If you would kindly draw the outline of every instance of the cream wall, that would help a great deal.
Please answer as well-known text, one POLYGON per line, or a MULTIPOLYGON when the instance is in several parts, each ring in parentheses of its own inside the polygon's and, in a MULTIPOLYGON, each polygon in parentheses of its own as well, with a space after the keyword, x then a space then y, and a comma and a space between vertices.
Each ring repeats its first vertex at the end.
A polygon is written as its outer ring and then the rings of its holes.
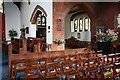
POLYGON ((28 1, 28 0, 22 0, 23 2, 21 3, 20 12, 18 8, 15 4, 13 4, 12 0, 9 0, 9 2, 5 2, 5 16, 6 32, 6 39, 8 40, 10 39, 8 35, 8 31, 13 28, 13 29, 17 30, 18 34, 19 34, 18 37, 19 39, 20 35, 20 29, 23 28, 23 24, 25 29, 25 27, 29 27, 29 34, 26 34, 26 38, 29 37, 36 37, 36 26, 35 24, 31 24, 30 19, 32 14, 34 10, 37 5, 41 6, 46 12, 47 14, 47 22, 46 33, 47 39, 47 43, 52 44, 52 0, 48 0, 46 3, 44 0, 37 0, 33 1, 35 0, 30 0, 31 1, 29 6, 28 1), (50 27, 49 31, 47 27, 50 26, 50 27), (49 33, 47 32, 50 31, 49 33))
POLYGON ((9 34, 9 30, 14 29, 18 32, 18 36, 16 37, 20 37, 20 12, 17 6, 11 2, 5 2, 4 8, 5 16, 5 25, 6 29, 5 27, 6 31, 6 40, 10 40, 10 38, 8 34, 9 34))
POLYGON ((37 2, 31 2, 30 5, 26 2, 23 2, 21 5, 21 28, 22 28, 24 24, 25 27, 29 27, 29 32, 31 33, 27 34, 26 33, 26 37, 36 37, 36 25, 35 24, 31 24, 30 19, 32 14, 34 10, 37 5, 41 6, 46 12, 47 14, 47 24, 46 31, 47 35, 46 33, 47 39, 47 43, 52 43, 52 2, 48 2, 38 1, 39 2, 35 1, 37 2), (49 31, 47 28, 49 25, 51 27, 49 31), (47 32, 50 31, 50 33, 47 32))

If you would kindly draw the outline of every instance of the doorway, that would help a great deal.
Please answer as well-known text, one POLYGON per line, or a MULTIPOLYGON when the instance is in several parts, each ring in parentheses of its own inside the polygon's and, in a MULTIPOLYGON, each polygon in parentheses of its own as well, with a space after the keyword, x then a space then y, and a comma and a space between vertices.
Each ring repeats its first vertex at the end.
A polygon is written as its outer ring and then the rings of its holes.
MULTIPOLYGON (((36 38, 42 38, 46 39, 46 26, 47 22, 46 24, 47 18, 47 14, 43 8, 41 6, 37 5, 34 10, 32 14, 31 19, 30 18, 31 23, 36 25, 36 38)), ((45 39, 45 41, 46 41, 46 40, 45 39)))
POLYGON ((36 33, 36 38, 43 38, 44 37, 45 39, 46 35, 46 28, 37 28, 36 33))

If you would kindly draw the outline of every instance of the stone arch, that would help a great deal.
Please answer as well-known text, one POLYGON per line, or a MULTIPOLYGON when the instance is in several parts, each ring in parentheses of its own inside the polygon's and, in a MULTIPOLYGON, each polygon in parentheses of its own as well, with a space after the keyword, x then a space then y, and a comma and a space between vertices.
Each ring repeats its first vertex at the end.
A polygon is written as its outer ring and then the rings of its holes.
POLYGON ((41 13, 44 14, 45 17, 47 17, 47 13, 46 12, 41 6, 37 5, 34 10, 31 16, 30 22, 33 24, 35 24, 37 19, 36 20, 37 16, 41 13))
MULTIPOLYGON (((84 10, 88 15, 91 21, 90 25, 91 27, 91 40, 94 34, 95 34, 95 30, 92 29, 95 28, 95 23, 94 25, 95 19, 95 13, 92 12, 92 8, 91 5, 84 3, 73 3, 75 4, 69 3, 70 4, 68 8, 67 6, 67 10, 66 8, 63 15, 65 18, 69 12, 72 8, 76 7, 76 6, 84 10)), ((64 25, 64 27, 65 27, 65 26, 64 25)))
POLYGON ((93 31, 92 31, 92 27, 93 29, 94 27, 95 18, 94 13, 92 13, 90 5, 88 5, 84 3, 77 3, 79 4, 74 4, 68 7, 67 8, 69 9, 65 10, 64 16, 68 16, 67 15, 71 9, 77 6, 79 8, 83 9, 88 15, 91 21, 91 25, 90 23, 91 26, 91 32, 93 32, 93 33, 90 34, 92 34, 95 32, 93 31))
MULTIPOLYGON (((60 38, 65 39, 64 34, 65 36, 65 28, 64 30, 65 26, 65 18, 66 16, 72 8, 76 6, 80 7, 86 11, 86 13, 88 13, 89 18, 90 16, 91 22, 91 36, 92 38, 92 34, 96 32, 95 31, 93 28, 94 28, 96 24, 94 23, 96 18, 95 14, 97 13, 94 13, 94 8, 91 4, 87 3, 83 3, 79 2, 78 3, 74 2, 76 3, 68 2, 57 2, 53 4, 53 9, 54 7, 53 14, 55 17, 53 17, 53 39, 54 41, 56 38, 60 38), (61 19, 62 20, 62 24, 61 25, 62 29, 63 30, 59 31, 55 28, 57 28, 57 19, 61 19), (57 32, 59 35, 54 34, 55 33, 57 32)), ((53 41, 52 49, 55 50, 64 50, 65 49, 65 45, 64 44, 58 47, 60 48, 57 48, 57 46, 53 41)))
POLYGON ((85 11, 92 20, 94 17, 94 15, 92 14, 95 14, 90 11, 90 6, 87 5, 83 3, 79 3, 77 4, 73 4, 72 6, 68 7, 67 8, 69 9, 65 10, 65 12, 64 16, 66 16, 72 8, 77 7, 81 8, 81 9, 85 10, 85 11))
MULTIPOLYGON (((91 42, 92 42, 92 38, 93 38, 96 31, 94 30, 95 28, 95 22, 94 24, 95 20, 95 13, 92 12, 92 8, 90 4, 82 3, 75 3, 77 4, 72 4, 74 5, 70 6, 68 10, 65 11, 67 12, 63 15, 66 16, 68 14, 71 9, 77 6, 79 8, 84 10, 88 15, 90 19, 91 23, 90 24, 91 38, 91 42)), ((64 25, 64 27, 65 27, 65 26, 64 25)), ((65 33, 64 32, 64 34, 65 34, 65 33)))

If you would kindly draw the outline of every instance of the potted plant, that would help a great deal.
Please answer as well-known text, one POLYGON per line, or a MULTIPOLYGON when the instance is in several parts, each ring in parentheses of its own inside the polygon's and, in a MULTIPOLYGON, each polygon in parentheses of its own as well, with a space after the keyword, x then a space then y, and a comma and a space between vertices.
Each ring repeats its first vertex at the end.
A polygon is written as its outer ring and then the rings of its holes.
POLYGON ((107 32, 105 33, 98 33, 95 35, 96 39, 96 42, 112 42, 117 41, 118 37, 118 32, 114 32, 116 31, 109 29, 105 31, 107 32))
POLYGON ((59 45, 60 44, 64 43, 64 40, 59 38, 56 38, 54 42, 59 45))
POLYGON ((12 39, 13 38, 18 35, 16 30, 12 29, 10 30, 9 31, 9 35, 12 39))
POLYGON ((112 29, 108 29, 107 31, 106 29, 106 33, 98 33, 95 35, 96 39, 97 45, 98 50, 103 50, 103 53, 111 53, 112 49, 115 45, 114 43, 118 40, 118 32, 116 32, 112 29))

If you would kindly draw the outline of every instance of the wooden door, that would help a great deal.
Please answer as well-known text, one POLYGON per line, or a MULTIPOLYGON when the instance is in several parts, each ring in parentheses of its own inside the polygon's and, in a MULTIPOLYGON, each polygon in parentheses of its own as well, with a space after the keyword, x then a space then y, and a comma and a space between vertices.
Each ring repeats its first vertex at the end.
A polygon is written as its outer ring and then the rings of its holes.
POLYGON ((46 37, 46 28, 38 28, 38 30, 36 32, 36 38, 39 38, 46 37))

